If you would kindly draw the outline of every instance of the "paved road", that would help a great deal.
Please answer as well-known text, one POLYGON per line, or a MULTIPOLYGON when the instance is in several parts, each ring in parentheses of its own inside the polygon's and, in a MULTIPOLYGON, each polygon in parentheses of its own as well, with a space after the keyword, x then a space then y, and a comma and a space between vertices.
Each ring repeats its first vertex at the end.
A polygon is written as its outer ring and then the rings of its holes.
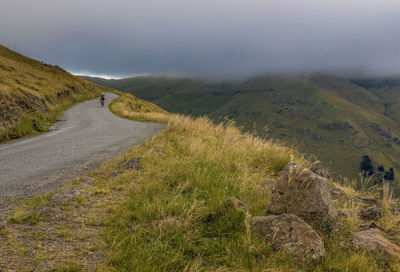
POLYGON ((98 163, 106 158, 111 157, 132 146, 140 143, 161 131, 164 125, 152 123, 135 122, 117 117, 108 110, 107 104, 118 96, 114 94, 107 93, 105 107, 101 107, 98 99, 82 102, 69 109, 48 133, 32 138, 14 143, 0 145, 0 199, 21 195, 30 195, 39 191, 46 191, 46 187, 51 187, 54 182, 62 176, 83 166, 98 163))

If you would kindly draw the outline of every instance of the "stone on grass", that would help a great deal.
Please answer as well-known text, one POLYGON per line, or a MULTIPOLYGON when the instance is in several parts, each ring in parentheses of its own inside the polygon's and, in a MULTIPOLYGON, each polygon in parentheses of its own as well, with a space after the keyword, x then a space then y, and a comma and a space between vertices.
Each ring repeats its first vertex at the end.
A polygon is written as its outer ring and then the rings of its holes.
POLYGON ((343 210, 339 210, 337 211, 338 217, 339 218, 346 218, 350 217, 351 214, 349 210, 347 209, 341 209, 343 210))
POLYGON ((310 168, 310 170, 316 174, 325 178, 330 179, 331 177, 328 169, 324 167, 319 163, 314 163, 310 168))
POLYGON ((67 202, 71 202, 75 200, 81 193, 79 190, 74 189, 70 189, 68 190, 62 191, 57 193, 50 198, 50 202, 59 204, 60 203, 67 202))
POLYGON ((365 207, 360 210, 359 213, 360 218, 364 220, 377 220, 382 217, 383 213, 382 209, 376 205, 372 205, 372 206, 365 207))
POLYGON ((94 180, 94 178, 92 177, 86 177, 81 180, 83 182, 90 182, 94 180))
POLYGON ((332 185, 331 192, 331 196, 333 200, 338 200, 338 199, 340 200, 345 198, 346 196, 345 192, 340 188, 336 187, 337 186, 332 185))
POLYGON ((350 245, 356 249, 360 249, 364 250, 373 254, 400 259, 400 247, 391 242, 387 239, 384 236, 380 230, 376 228, 371 228, 366 230, 358 232, 351 238, 350 245))
POLYGON ((137 170, 141 170, 143 168, 140 165, 140 163, 141 157, 137 157, 133 159, 128 159, 124 161, 124 163, 123 168, 129 170, 133 169, 137 170))
POLYGON ((384 229, 376 224, 374 221, 368 221, 370 222, 365 222, 359 225, 361 226, 359 228, 360 230, 361 231, 369 229, 374 228, 384 231, 384 229))
POLYGON ((314 227, 321 230, 329 232, 336 228, 337 220, 337 212, 333 204, 331 196, 331 181, 318 175, 309 170, 305 169, 294 163, 289 163, 285 168, 272 191, 271 198, 268 206, 268 210, 275 214, 289 213, 298 215, 314 227))
POLYGON ((258 236, 264 238, 266 242, 271 244, 274 251, 285 250, 291 254, 297 259, 304 261, 318 261, 326 254, 322 238, 313 230, 311 226, 298 216, 290 214, 281 214, 283 215, 271 216, 257 216, 252 218, 250 225, 252 232, 258 236))
POLYGON ((7 226, 6 222, 4 221, 0 221, 0 230, 2 230, 6 228, 7 226))
POLYGON ((264 180, 259 184, 259 186, 263 191, 267 192, 271 192, 276 184, 276 180, 268 178, 264 180))
POLYGON ((241 211, 246 213, 250 211, 249 210, 248 206, 236 198, 234 197, 228 197, 230 198, 226 199, 222 205, 223 210, 224 209, 228 209, 233 208, 238 211, 241 211))
POLYGON ((377 204, 377 200, 371 197, 359 197, 357 196, 350 199, 350 204, 353 205, 360 205, 364 204, 371 205, 377 204))

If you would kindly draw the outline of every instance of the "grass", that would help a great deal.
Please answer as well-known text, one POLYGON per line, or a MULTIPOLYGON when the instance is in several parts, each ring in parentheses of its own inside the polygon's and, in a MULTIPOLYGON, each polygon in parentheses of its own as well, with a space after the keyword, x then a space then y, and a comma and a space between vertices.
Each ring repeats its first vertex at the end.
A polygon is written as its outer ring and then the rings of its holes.
MULTIPOLYGON (((126 170, 108 182, 101 183, 101 188, 125 186, 126 194, 121 203, 112 208, 103 234, 108 246, 109 258, 99 271, 400 271, 398 261, 392 261, 349 248, 348 241, 357 230, 360 222, 357 216, 357 207, 341 202, 334 203, 338 209, 348 208, 352 216, 341 220, 339 232, 332 235, 320 234, 324 238, 327 255, 321 263, 311 264, 299 264, 284 252, 275 252, 268 244, 252 235, 249 230, 249 220, 251 215, 267 215, 266 209, 270 194, 258 186, 264 178, 276 178, 288 162, 295 161, 304 166, 311 166, 310 162, 304 160, 298 152, 270 140, 261 139, 250 134, 244 134, 231 123, 216 125, 207 118, 192 118, 178 115, 166 114, 161 120, 168 120, 167 126, 161 134, 154 137, 141 146, 132 149, 112 163, 106 164, 102 169, 104 180, 127 159, 141 156, 141 170, 126 170), (249 206, 249 214, 225 206, 223 201, 232 196, 239 199, 249 206)), ((389 229, 398 229, 396 223, 399 218, 387 211, 379 223, 389 229)), ((382 200, 386 208, 395 203, 387 187, 382 200)), ((121 103, 117 109, 123 112, 122 116, 135 120, 137 113, 128 113, 121 103)), ((350 197, 361 194, 347 187, 343 187, 346 194, 350 197)), ((155 121, 158 114, 145 113, 145 117, 155 121)), ((369 196, 380 195, 376 192, 361 192, 369 196)))
MULTIPOLYGON (((337 176, 341 175, 350 178, 358 178, 359 163, 363 155, 370 155, 375 166, 382 164, 387 168, 395 166, 396 176, 400 174, 400 166, 397 162, 400 152, 400 146, 392 140, 400 136, 400 132, 395 113, 391 114, 398 107, 396 103, 389 103, 397 100, 398 87, 388 90, 390 96, 378 95, 379 91, 370 91, 346 79, 321 75, 307 76, 309 77, 272 76, 256 77, 245 81, 215 82, 198 79, 166 77, 139 77, 117 80, 90 79, 100 84, 130 93, 140 98, 153 102, 170 112, 200 117, 206 115, 216 123, 227 117, 234 120, 246 131, 256 131, 258 135, 279 138, 287 144, 295 146, 310 156, 315 155, 337 176), (347 128, 331 128, 334 123, 352 125, 347 128), (384 109, 384 104, 391 104, 389 112, 384 109)), ((400 186, 397 180, 398 194, 400 194, 400 186)))
POLYGON ((109 90, 111 89, 94 84, 83 79, 72 75, 57 66, 48 65, 21 55, 6 48, 0 45, 0 143, 11 140, 47 131, 50 126, 61 117, 63 112, 74 104, 84 100, 90 99, 100 95, 100 92, 109 90))
MULTIPOLYGON (((35 271, 79 271, 92 268, 97 265, 96 271, 289 271, 400 271, 399 261, 351 249, 348 244, 349 239, 358 231, 361 221, 357 215, 360 206, 339 200, 334 203, 337 209, 348 209, 350 216, 340 219, 338 231, 331 234, 320 233, 328 253, 321 263, 298 263, 286 251, 276 252, 264 241, 252 235, 248 228, 251 216, 267 215, 269 192, 259 186, 265 178, 277 178, 288 162, 294 161, 307 168, 313 164, 304 159, 299 152, 276 141, 261 138, 249 133, 242 133, 231 120, 217 125, 206 117, 195 118, 167 113, 155 106, 154 112, 145 110, 152 104, 137 106, 139 100, 120 92, 121 97, 115 100, 110 106, 116 114, 134 120, 163 121, 166 125, 164 130, 144 143, 129 150, 117 158, 108 161, 89 175, 94 180, 82 182, 80 178, 67 184, 82 191, 82 199, 66 205, 56 205, 58 217, 36 222, 33 217, 25 220, 24 212, 33 207, 49 206, 50 193, 27 201, 12 214, 17 219, 0 234, 0 265, 6 259, 6 264, 15 269, 27 264, 35 271), (236 197, 249 207, 249 213, 237 209, 225 202, 230 197, 236 197), (136 169, 125 169, 126 161, 140 157, 140 167, 136 169), (101 263, 97 257, 105 252, 107 256, 101 263), (55 265, 54 261, 61 260, 61 264, 55 265), (48 251, 46 245, 54 250, 48 251)), ((382 189, 356 191, 346 186, 341 186, 348 198, 359 196, 378 198, 384 216, 376 222, 384 228, 393 242, 399 245, 400 215, 392 213, 392 208, 400 205, 387 184, 382 189)), ((364 186, 368 181, 348 182, 364 186)))

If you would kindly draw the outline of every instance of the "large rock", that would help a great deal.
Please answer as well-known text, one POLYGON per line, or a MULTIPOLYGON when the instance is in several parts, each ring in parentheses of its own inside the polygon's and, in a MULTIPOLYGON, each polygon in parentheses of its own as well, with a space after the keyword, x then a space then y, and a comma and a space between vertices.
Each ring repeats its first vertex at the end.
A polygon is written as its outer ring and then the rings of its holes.
POLYGON ((374 254, 398 258, 400 259, 400 247, 399 247, 385 238, 380 230, 376 228, 371 228, 366 230, 358 232, 352 237, 350 243, 353 248, 365 250, 369 252, 374 254))
POLYGON ((269 211, 275 214, 279 214, 288 213, 295 214, 301 217, 315 228, 325 231, 331 231, 335 229, 337 221, 337 212, 333 204, 331 196, 331 181, 318 175, 309 170, 305 169, 294 163, 289 163, 284 170, 273 189, 268 207, 269 211))
POLYGON ((282 214, 284 215, 273 216, 257 216, 252 218, 250 225, 252 232, 253 232, 260 237, 264 238, 267 243, 271 243, 273 250, 285 250, 292 254, 296 258, 305 261, 319 261, 325 254, 325 250, 323 241, 319 235, 313 230, 311 226, 298 216, 290 214, 282 214))

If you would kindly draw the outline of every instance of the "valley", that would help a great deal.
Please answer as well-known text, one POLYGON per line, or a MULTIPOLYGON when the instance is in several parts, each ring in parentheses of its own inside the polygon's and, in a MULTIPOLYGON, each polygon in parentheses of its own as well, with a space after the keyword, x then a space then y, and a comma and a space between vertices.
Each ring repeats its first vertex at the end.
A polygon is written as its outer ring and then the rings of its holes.
POLYGON ((310 159, 317 158, 330 168, 335 176, 350 179, 359 178, 361 156, 366 155, 371 156, 374 166, 384 165, 385 170, 393 167, 398 175, 400 168, 400 120, 399 112, 400 82, 396 79, 349 79, 318 74, 306 76, 264 76, 252 78, 241 82, 227 81, 220 82, 197 79, 160 76, 150 77, 137 77, 118 80, 108 80, 97 78, 86 78, 102 85, 121 90, 150 101, 171 112, 199 116, 206 115, 216 122, 233 120, 246 131, 253 132, 262 137, 267 137, 300 149, 310 159))

